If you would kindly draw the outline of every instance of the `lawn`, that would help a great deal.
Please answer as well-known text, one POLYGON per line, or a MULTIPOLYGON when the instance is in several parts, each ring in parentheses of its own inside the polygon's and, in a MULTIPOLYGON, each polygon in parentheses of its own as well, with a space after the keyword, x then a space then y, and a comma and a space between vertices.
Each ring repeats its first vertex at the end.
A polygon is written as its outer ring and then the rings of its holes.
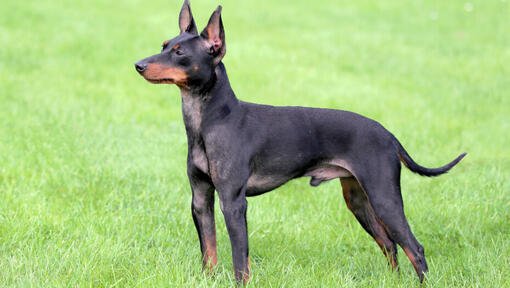
MULTIPOLYGON (((182 1, 0 1, 0 253, 0 287, 228 287, 234 284, 229 240, 219 206, 216 213, 220 265, 211 277, 201 272, 199 244, 190 212, 191 194, 185 168, 187 147, 177 87, 147 84, 134 70, 133 62, 158 52, 162 42, 178 34, 177 17, 182 1)), ((433 168, 447 163, 463 151, 469 155, 448 174, 437 178, 424 178, 403 169, 402 187, 406 213, 413 232, 425 248, 430 270, 426 281, 430 287, 510 287, 510 0, 482 1, 303 1, 229 1, 222 1, 228 55, 224 59, 234 91, 240 99, 259 103, 337 108, 353 111, 377 120, 395 134, 418 163, 433 168)), ((312 189, 306 179, 295 180, 269 194, 249 199, 248 215, 252 277, 250 287, 421 287, 403 251, 399 250, 400 273, 392 273, 375 242, 367 235, 346 207, 338 180, 312 189)), ((200 30, 219 1, 191 0, 192 8, 200 30)))

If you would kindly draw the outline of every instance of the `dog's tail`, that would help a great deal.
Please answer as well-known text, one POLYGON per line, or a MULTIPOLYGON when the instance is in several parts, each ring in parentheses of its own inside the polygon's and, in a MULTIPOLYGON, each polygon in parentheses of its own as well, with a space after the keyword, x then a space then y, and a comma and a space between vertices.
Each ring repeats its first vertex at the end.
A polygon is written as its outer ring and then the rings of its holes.
POLYGON ((461 161, 468 153, 462 153, 455 159, 449 163, 441 167, 437 168, 428 168, 421 166, 414 161, 400 143, 395 137, 395 144, 398 150, 398 156, 403 164, 409 169, 414 172, 420 175, 431 177, 440 175, 445 173, 449 171, 453 167, 461 161))

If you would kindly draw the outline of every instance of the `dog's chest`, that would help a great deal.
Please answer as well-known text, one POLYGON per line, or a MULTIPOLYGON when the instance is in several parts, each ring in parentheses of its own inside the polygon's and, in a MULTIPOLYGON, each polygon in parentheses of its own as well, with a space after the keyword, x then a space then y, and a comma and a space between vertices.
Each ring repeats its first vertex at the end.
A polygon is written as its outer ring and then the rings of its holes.
POLYGON ((202 117, 203 103, 198 95, 192 95, 188 90, 181 90, 183 119, 188 134, 189 148, 189 152, 192 164, 207 175, 209 171, 208 159, 207 159, 203 142, 200 136, 200 129, 202 121, 202 117))
POLYGON ((191 130, 192 134, 199 134, 202 118, 203 103, 199 96, 193 95, 187 90, 181 89, 183 119, 187 129, 191 130))
POLYGON ((194 144, 191 148, 191 159, 194 166, 195 166, 205 174, 209 174, 209 167, 208 160, 206 156, 205 151, 203 148, 203 146, 198 144, 194 144))

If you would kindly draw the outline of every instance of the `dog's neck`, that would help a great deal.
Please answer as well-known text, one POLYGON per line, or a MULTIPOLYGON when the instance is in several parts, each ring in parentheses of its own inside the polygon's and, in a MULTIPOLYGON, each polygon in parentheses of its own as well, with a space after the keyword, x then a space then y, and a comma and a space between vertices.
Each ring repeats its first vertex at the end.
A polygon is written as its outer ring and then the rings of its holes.
POLYGON ((184 122, 188 138, 199 138, 205 124, 212 124, 212 122, 223 119, 235 109, 237 108, 239 102, 231 88, 224 65, 220 62, 216 67, 213 75, 209 81, 199 87, 187 88, 189 87, 181 87, 182 109, 184 122))

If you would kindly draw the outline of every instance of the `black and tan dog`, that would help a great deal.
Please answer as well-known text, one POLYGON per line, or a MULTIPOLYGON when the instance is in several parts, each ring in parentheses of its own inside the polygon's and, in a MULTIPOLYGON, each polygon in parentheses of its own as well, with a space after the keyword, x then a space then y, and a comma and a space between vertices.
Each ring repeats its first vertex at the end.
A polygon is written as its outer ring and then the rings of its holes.
POLYGON ((192 214, 199 237, 204 267, 213 267, 217 262, 215 225, 214 214, 214 189, 218 192, 221 207, 230 237, 235 277, 238 282, 246 282, 250 274, 246 214, 248 196, 255 196, 272 190, 297 177, 311 177, 310 184, 316 186, 325 181, 339 178, 347 205, 363 227, 375 240, 389 260, 393 268, 397 268, 396 243, 401 246, 412 263, 422 282, 427 268, 423 248, 413 235, 404 215, 400 186, 401 162, 412 171, 424 176, 435 176, 445 173, 463 158, 465 153, 443 167, 431 169, 423 167, 415 163, 396 138, 377 122, 351 112, 337 110, 297 107, 275 107, 244 102, 237 99, 230 86, 225 68, 221 61, 226 52, 225 35, 221 17, 221 5, 215 10, 204 30, 199 35, 192 15, 188 0, 186 0, 179 15, 180 35, 163 43, 162 52, 135 63, 137 71, 147 80, 152 83, 176 84, 181 90, 183 115, 188 141, 187 170, 192 191, 192 214))

